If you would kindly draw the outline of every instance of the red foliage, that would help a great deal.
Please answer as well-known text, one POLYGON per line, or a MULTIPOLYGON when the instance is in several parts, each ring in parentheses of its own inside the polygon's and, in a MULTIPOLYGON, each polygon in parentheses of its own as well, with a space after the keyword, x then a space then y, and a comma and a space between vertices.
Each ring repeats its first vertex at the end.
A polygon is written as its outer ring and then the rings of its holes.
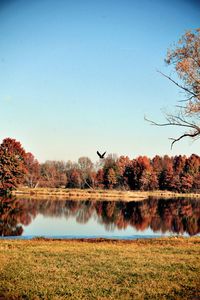
POLYGON ((99 169, 97 172, 96 179, 96 184, 98 188, 103 188, 104 186, 104 173, 103 169, 99 169))
POLYGON ((27 173, 25 179, 25 184, 29 187, 36 187, 38 185, 40 177, 40 167, 39 163, 34 157, 32 153, 26 153, 25 162, 26 167, 27 169, 27 173))
POLYGON ((67 182, 66 165, 63 161, 46 161, 45 163, 41 164, 40 169, 40 176, 39 185, 43 187, 55 187, 59 188, 60 187, 66 186, 67 182))
POLYGON ((115 172, 113 168, 110 168, 108 171, 106 180, 107 182, 108 187, 112 189, 116 184, 117 182, 117 180, 115 172))
POLYGON ((96 171, 94 165, 88 157, 80 157, 77 163, 58 161, 47 161, 41 164, 34 158, 33 154, 25 152, 20 143, 15 140, 10 138, 5 138, 0 146, 0 191, 9 191, 16 188, 20 183, 30 187, 40 186, 47 187, 92 188, 114 188, 121 189, 141 190, 143 191, 161 189, 162 190, 171 190, 181 192, 200 192, 200 156, 193 154, 189 157, 179 155, 174 157, 165 156, 161 157, 156 155, 152 160, 145 156, 139 156, 138 158, 131 160, 126 156, 121 156, 118 158, 114 155, 109 155, 102 163, 99 169, 96 171))
POLYGON ((70 173, 68 175, 68 182, 67 187, 72 188, 81 188, 82 183, 82 179, 80 170, 78 169, 72 169, 70 173))
POLYGON ((5 138, 0 146, 0 190, 6 192, 4 191, 9 191, 16 188, 19 184, 23 182, 24 178, 24 177, 27 172, 25 161, 26 155, 25 151, 22 147, 20 143, 14 139, 8 138, 5 138))

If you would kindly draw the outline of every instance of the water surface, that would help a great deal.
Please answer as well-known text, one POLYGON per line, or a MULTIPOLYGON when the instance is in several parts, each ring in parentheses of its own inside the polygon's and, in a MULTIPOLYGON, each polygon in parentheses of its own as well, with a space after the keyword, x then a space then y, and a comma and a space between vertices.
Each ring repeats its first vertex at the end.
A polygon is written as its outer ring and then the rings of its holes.
POLYGON ((24 238, 39 237, 69 238, 92 237, 102 237, 126 239, 142 237, 154 237, 161 236, 182 235, 191 236, 200 234, 200 200, 194 199, 163 199, 149 198, 145 200, 137 202, 109 201, 99 201, 55 200, 35 200, 26 198, 22 199, 10 198, 0 198, 0 237, 24 238))

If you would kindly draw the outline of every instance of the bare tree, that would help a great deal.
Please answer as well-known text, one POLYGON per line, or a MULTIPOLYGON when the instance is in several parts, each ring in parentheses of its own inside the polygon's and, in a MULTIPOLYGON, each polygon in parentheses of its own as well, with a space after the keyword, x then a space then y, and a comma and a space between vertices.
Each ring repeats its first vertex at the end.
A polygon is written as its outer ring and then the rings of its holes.
POLYGON ((178 87, 184 94, 184 100, 179 101, 179 105, 177 105, 177 111, 173 114, 165 114, 166 122, 162 123, 158 123, 153 121, 146 118, 144 118, 153 125, 162 126, 177 126, 183 128, 184 130, 181 135, 175 138, 169 138, 172 140, 171 147, 178 141, 184 138, 188 137, 194 139, 200 138, 200 28, 192 31, 187 31, 178 42, 178 44, 172 49, 168 50, 167 56, 165 60, 167 64, 173 66, 181 82, 176 81, 172 77, 167 75, 160 72, 160 73, 178 87))

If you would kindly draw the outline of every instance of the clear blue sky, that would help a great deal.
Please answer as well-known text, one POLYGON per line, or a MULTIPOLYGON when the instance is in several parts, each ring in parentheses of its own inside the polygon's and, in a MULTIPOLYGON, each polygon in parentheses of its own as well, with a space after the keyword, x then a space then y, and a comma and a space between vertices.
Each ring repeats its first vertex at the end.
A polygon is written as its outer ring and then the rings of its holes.
POLYGON ((189 155, 193 153, 200 154, 200 142, 183 141, 175 145, 172 151, 168 137, 176 137, 181 131, 172 127, 160 128, 152 126, 144 120, 144 115, 157 121, 164 120, 162 110, 173 111, 178 100, 183 96, 178 89, 156 71, 157 69, 169 74, 172 70, 165 66, 164 60, 168 48, 184 34, 186 30, 200 27, 200 2, 189 0, 150 0, 78 0, 0 0, 0 93, 1 113, 0 140, 8 136, 20 140, 26 151, 31 151, 40 162, 47 160, 76 160, 81 156, 87 156, 96 161, 96 150, 125 155, 133 158, 141 154, 151 157, 157 154, 164 155, 184 154, 189 155))

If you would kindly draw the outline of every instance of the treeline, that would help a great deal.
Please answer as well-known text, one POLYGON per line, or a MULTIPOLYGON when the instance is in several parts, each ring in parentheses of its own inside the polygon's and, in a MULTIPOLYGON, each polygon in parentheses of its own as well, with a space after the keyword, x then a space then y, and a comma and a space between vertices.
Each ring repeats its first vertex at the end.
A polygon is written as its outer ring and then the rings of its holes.
POLYGON ((53 187, 79 188, 83 189, 88 188, 130 190, 139 190, 143 191, 154 190, 166 190, 182 192, 200 192, 200 156, 193 154, 189 157, 178 155, 180 156, 170 157, 166 155, 162 157, 157 155, 151 159, 145 156, 140 156, 134 159, 124 156, 109 155, 95 164, 87 157, 78 158, 78 162, 48 161, 44 163, 39 163, 31 153, 26 153, 19 142, 10 138, 6 138, 0 145, 0 191, 9 191, 16 188, 21 185, 33 188, 36 187, 53 187))
POLYGON ((170 157, 166 155, 162 157, 157 155, 152 159, 145 156, 140 156, 135 159, 129 159, 129 157, 121 156, 118 159, 115 155, 110 155, 98 164, 94 165, 88 157, 80 157, 77 162, 50 161, 40 164, 31 156, 28 163, 29 172, 24 184, 30 187, 40 186, 41 187, 56 187, 79 188, 83 189, 88 188, 110 189, 129 190, 139 190, 143 191, 156 190, 166 190, 182 192, 200 192, 200 157, 194 154, 189 157, 181 156, 170 157))

